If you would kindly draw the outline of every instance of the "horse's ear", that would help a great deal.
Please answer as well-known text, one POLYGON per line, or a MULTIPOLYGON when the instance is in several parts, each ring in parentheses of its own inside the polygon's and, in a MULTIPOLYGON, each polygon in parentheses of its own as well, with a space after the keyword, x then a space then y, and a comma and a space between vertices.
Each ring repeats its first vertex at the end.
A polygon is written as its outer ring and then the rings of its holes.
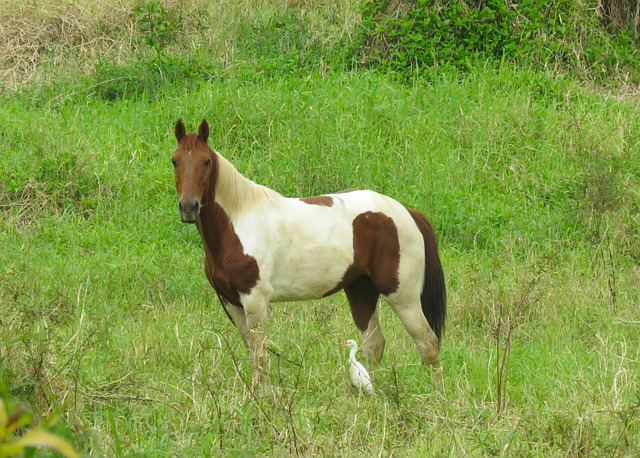
POLYGON ((210 130, 209 125, 206 120, 207 119, 203 119, 199 127, 199 131, 198 136, 204 143, 207 143, 209 135, 210 130))
POLYGON ((186 135, 186 130, 184 125, 181 119, 180 119, 176 122, 175 129, 175 135, 178 142, 180 142, 182 138, 186 135))

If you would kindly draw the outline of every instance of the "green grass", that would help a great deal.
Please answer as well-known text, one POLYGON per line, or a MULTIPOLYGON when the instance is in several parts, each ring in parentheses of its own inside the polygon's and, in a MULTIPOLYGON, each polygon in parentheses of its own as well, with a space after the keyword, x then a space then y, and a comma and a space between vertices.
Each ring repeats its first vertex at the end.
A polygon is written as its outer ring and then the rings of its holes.
MULTIPOLYGON (((103 456, 634 456, 640 439, 640 198, 640 110, 636 100, 562 77, 506 66, 460 74, 450 70, 407 82, 371 71, 340 72, 322 66, 332 47, 357 24, 350 1, 333 11, 320 0, 282 9, 273 2, 220 3, 208 16, 198 16, 199 7, 170 9, 170 15, 184 14, 189 52, 179 54, 181 41, 167 43, 168 74, 160 78, 138 31, 122 24, 101 23, 112 30, 134 30, 128 41, 143 43, 124 57, 104 51, 107 60, 74 62, 88 73, 56 73, 67 54, 38 65, 29 85, 0 94, 0 360, 0 388, 32 411, 37 422, 58 411, 64 423, 56 429, 85 454, 103 456), (192 131, 205 116, 211 125, 210 143, 248 177, 288 195, 311 195, 359 186, 383 192, 428 215, 436 227, 447 281, 449 313, 441 357, 445 377, 440 384, 420 362, 410 337, 385 304, 379 308, 388 346, 381 366, 369 368, 379 394, 370 400, 351 391, 341 340, 358 337, 343 293, 315 302, 276 304, 270 310, 271 381, 276 393, 262 398, 248 389, 249 368, 245 348, 202 273, 203 251, 196 228, 179 223, 170 159, 175 147, 173 124, 181 117, 192 131), (187 74, 189 80, 179 85, 170 76, 187 74), (204 24, 225 24, 204 34, 204 24), (210 61, 192 70, 188 63, 210 61)), ((90 21, 76 21, 89 6, 79 1, 53 10, 32 10, 29 21, 61 11, 69 23, 83 22, 88 29, 67 28, 69 40, 97 53, 104 42, 75 32, 93 29, 90 21)), ((107 1, 92 3, 97 24, 110 10, 107 1)), ((55 54, 55 43, 37 49, 55 54)))
POLYGON ((2 282, 0 286, 2 341, 21 340, 1 347, 2 377, 14 398, 27 402, 38 416, 53 407, 61 412, 79 450, 98 455, 159 456, 227 455, 430 456, 551 456, 582 455, 631 456, 639 437, 639 279, 637 242, 639 111, 633 104, 599 96, 567 81, 506 70, 463 77, 444 75, 437 81, 402 85, 372 73, 256 81, 239 78, 207 83, 187 93, 171 92, 160 98, 106 103, 82 96, 34 107, 29 93, 5 98, 2 110, 2 282), (179 116, 193 129, 203 116, 212 123, 211 144, 233 161, 246 176, 289 195, 305 195, 352 187, 376 188, 428 213, 438 230, 449 290, 449 320, 442 350, 444 384, 437 384, 420 362, 409 336, 385 305, 380 309, 388 346, 382 365, 372 370, 379 396, 368 400, 351 391, 345 371, 346 355, 336 343, 357 334, 342 294, 319 301, 272 306, 269 331, 272 345, 282 356, 271 355, 272 383, 279 389, 274 397, 254 397, 247 388, 248 362, 238 335, 223 313, 202 272, 203 253, 195 228, 179 223, 169 159, 175 146, 171 127, 179 116), (504 356, 507 329, 512 329, 501 409, 498 413, 498 360, 504 356))

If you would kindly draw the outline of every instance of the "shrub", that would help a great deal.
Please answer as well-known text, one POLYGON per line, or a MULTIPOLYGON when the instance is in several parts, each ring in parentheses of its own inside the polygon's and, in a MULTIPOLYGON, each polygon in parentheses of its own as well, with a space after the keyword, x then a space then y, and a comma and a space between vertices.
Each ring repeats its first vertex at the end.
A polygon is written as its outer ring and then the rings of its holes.
POLYGON ((484 61, 499 62, 505 60, 553 71, 567 71, 591 78, 600 79, 611 76, 620 70, 628 73, 637 68, 637 51, 640 40, 626 29, 617 28, 618 32, 613 33, 613 27, 599 9, 597 2, 583 2, 575 0, 557 0, 548 3, 529 0, 506 2, 495 0, 388 0, 379 2, 364 1, 361 6, 363 26, 354 50, 357 61, 405 73, 409 73, 431 66, 452 66, 464 70, 484 61))

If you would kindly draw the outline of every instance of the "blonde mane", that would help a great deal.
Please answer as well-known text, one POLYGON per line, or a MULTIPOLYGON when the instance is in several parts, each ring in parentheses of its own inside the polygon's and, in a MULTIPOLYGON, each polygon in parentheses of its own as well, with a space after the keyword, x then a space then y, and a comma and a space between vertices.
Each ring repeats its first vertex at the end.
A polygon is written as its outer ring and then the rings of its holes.
POLYGON ((219 153, 214 151, 218 161, 218 174, 216 184, 215 199, 225 210, 231 219, 244 209, 254 208, 258 205, 265 205, 278 199, 284 198, 277 192, 264 186, 257 184, 243 176, 230 162, 219 153))

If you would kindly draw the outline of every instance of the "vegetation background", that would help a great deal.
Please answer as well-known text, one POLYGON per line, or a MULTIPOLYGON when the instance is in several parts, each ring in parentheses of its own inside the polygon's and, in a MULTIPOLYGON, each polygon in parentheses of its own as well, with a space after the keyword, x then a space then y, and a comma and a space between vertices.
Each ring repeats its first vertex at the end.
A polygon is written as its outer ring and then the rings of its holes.
POLYGON ((35 424, 70 443, 85 456, 636 456, 640 442, 640 137, 638 3, 630 0, 485 1, 251 0, 98 0, 0 0, 0 341, 0 392, 8 411, 0 413, 0 446, 22 435, 32 419, 23 416, 15 433, 6 433, 24 405, 35 424), (361 396, 348 385, 346 355, 337 342, 358 336, 343 295, 312 302, 273 305, 270 326, 273 396, 261 397, 249 390, 246 352, 202 273, 203 251, 194 227, 179 223, 170 158, 175 147, 172 126, 181 117, 193 131, 204 116, 213 124, 210 143, 248 177, 288 195, 309 195, 355 187, 376 189, 428 214, 437 229, 449 292, 449 318, 442 350, 444 381, 433 380, 398 321, 383 304, 379 310, 389 345, 381 366, 370 369, 378 392, 374 399, 361 396))

